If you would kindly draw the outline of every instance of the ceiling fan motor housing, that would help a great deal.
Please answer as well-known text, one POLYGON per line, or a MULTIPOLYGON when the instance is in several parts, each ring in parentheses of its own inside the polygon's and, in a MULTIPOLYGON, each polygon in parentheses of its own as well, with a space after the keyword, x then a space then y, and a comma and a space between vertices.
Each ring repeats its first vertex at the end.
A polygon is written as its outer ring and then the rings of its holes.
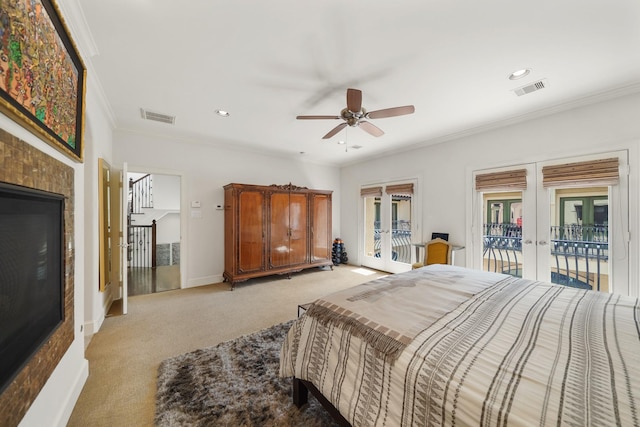
POLYGON ((359 121, 366 116, 366 109, 362 108, 360 112, 354 112, 348 109, 349 108, 344 108, 341 112, 341 117, 346 121, 348 125, 354 127, 359 125, 359 121))

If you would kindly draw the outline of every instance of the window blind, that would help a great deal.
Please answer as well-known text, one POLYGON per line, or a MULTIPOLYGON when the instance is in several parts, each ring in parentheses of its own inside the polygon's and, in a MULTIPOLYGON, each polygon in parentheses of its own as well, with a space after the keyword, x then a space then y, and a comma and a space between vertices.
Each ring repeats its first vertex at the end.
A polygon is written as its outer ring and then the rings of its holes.
POLYGON ((413 186, 412 182, 407 184, 387 185, 385 189, 386 193, 389 194, 413 194, 413 186))
POLYGON ((367 188, 361 188, 361 197, 381 197, 382 195, 382 187, 371 187, 367 188))
POLYGON ((511 170, 481 174, 477 174, 475 178, 475 187, 477 191, 502 190, 510 190, 514 189, 523 190, 527 188, 526 177, 527 173, 526 169, 518 169, 516 170, 511 170))
POLYGON ((552 187, 600 186, 616 185, 619 181, 619 158, 609 158, 590 161, 570 163, 556 165, 546 166, 542 168, 543 180, 543 187, 547 188, 552 187))

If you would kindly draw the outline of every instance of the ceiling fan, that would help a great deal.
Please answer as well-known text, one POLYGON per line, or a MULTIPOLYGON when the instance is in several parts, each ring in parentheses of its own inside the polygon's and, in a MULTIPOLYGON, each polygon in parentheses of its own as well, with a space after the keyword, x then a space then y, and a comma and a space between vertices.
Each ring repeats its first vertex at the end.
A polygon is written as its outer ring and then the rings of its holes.
POLYGON ((347 107, 343 109, 338 116, 326 115, 319 115, 297 116, 296 118, 300 120, 333 119, 342 119, 344 122, 335 127, 324 136, 323 139, 329 139, 335 135, 348 125, 354 127, 359 127, 370 134, 376 137, 382 136, 384 133, 381 129, 364 119, 372 119, 392 117, 414 113, 415 109, 413 105, 389 108, 368 112, 362 106, 362 92, 357 89, 348 88, 347 91, 347 107))

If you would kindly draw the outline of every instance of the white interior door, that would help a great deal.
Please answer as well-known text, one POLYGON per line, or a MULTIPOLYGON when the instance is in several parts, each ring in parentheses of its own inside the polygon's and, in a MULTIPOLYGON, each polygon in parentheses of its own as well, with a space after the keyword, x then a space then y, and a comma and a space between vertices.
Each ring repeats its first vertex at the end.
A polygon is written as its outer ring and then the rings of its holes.
POLYGON ((127 234, 128 202, 128 194, 127 171, 128 167, 125 161, 119 176, 120 184, 120 200, 121 216, 119 233, 120 237, 120 277, 122 301, 122 314, 128 314, 128 238, 127 234))

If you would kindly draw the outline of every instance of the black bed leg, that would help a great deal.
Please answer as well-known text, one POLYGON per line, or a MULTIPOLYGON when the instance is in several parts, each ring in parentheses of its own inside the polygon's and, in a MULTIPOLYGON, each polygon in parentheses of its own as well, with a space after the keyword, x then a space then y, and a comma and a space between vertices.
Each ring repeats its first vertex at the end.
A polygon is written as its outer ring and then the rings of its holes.
POLYGON ((308 390, 305 386, 300 379, 294 377, 292 384, 292 395, 294 405, 299 408, 308 402, 308 390))

